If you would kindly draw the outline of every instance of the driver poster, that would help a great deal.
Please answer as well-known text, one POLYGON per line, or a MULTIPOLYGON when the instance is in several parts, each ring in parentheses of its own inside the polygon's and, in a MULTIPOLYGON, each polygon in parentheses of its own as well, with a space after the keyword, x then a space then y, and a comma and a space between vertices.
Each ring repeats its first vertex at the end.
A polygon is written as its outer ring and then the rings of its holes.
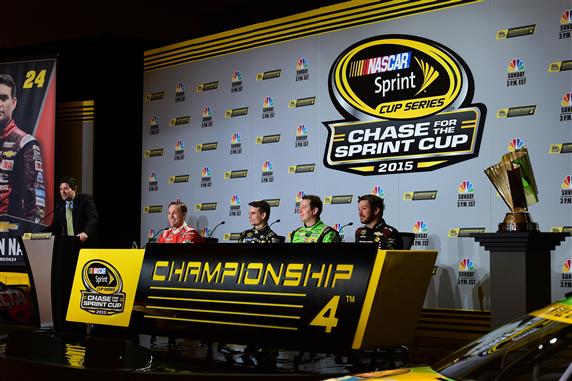
POLYGON ((25 61, 0 62, 0 268, 5 267, 22 266, 22 252, 17 241, 16 237, 27 231, 40 231, 42 226, 50 223, 54 195, 52 191, 54 187, 54 147, 56 67, 56 59, 45 59, 25 61))

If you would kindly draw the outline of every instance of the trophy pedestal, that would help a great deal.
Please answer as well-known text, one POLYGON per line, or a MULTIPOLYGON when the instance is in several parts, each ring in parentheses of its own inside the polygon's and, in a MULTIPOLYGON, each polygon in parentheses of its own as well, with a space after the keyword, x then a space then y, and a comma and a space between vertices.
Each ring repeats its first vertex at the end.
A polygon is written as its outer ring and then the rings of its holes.
POLYGON ((508 212, 505 216, 503 222, 498 225, 498 232, 527 232, 538 231, 538 224, 531 221, 530 214, 527 212, 508 212))
POLYGON ((535 231, 527 232, 505 232, 472 234, 471 236, 490 253, 490 294, 491 316, 491 329, 496 328, 519 316, 545 306, 551 302, 551 259, 550 252, 566 238, 570 233, 547 233, 535 231))

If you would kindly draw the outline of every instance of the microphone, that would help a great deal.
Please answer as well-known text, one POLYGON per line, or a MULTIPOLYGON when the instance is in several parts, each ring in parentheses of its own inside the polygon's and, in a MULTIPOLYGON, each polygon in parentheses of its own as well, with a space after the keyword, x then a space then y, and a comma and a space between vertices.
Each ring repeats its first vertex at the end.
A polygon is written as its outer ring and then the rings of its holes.
POLYGON ((278 219, 276 220, 269 225, 269 229, 273 224, 278 223, 282 220, 278 219))
POLYGON ((49 217, 57 210, 61 208, 62 204, 59 204, 46 215, 40 220, 36 223, 30 228, 30 232, 32 232, 33 233, 36 228, 49 217))
POLYGON ((341 233, 344 227, 345 228, 347 226, 352 226, 353 224, 353 222, 349 222, 346 224, 342 225, 339 231, 337 232, 340 233, 341 233))
POLYGON ((222 221, 214 227, 210 234, 209 234, 207 238, 210 238, 216 229, 221 225, 225 224, 225 221, 224 220, 222 221))
POLYGON ((145 244, 142 248, 144 250, 147 245, 147 244, 151 242, 162 232, 168 229, 169 229, 169 227, 165 227, 156 232, 145 244))

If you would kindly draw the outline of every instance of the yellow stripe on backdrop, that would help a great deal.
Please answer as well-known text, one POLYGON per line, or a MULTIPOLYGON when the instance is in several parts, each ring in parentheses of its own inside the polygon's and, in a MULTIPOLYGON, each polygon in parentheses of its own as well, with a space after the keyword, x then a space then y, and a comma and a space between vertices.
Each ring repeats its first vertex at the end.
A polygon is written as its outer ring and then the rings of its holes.
POLYGON ((144 54, 144 71, 147 72, 214 57, 278 43, 384 21, 457 6, 461 6, 482 1, 478 0, 463 1, 459 0, 436 1, 432 0, 418 0, 414 1, 396 0, 385 2, 369 1, 350 1, 270 21, 260 23, 212 35, 186 41, 147 51, 144 54))

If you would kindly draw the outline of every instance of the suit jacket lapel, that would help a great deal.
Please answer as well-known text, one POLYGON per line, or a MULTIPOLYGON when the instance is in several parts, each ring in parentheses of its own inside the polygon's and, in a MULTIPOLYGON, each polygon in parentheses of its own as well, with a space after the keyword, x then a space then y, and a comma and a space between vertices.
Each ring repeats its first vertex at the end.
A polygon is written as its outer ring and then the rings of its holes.
MULTIPOLYGON (((78 226, 78 218, 79 208, 78 204, 79 202, 79 198, 77 194, 76 193, 76 197, 74 197, 73 204, 72 215, 73 217, 74 231, 76 230, 76 226, 78 226)), ((78 231, 76 234, 79 233, 78 231)))

